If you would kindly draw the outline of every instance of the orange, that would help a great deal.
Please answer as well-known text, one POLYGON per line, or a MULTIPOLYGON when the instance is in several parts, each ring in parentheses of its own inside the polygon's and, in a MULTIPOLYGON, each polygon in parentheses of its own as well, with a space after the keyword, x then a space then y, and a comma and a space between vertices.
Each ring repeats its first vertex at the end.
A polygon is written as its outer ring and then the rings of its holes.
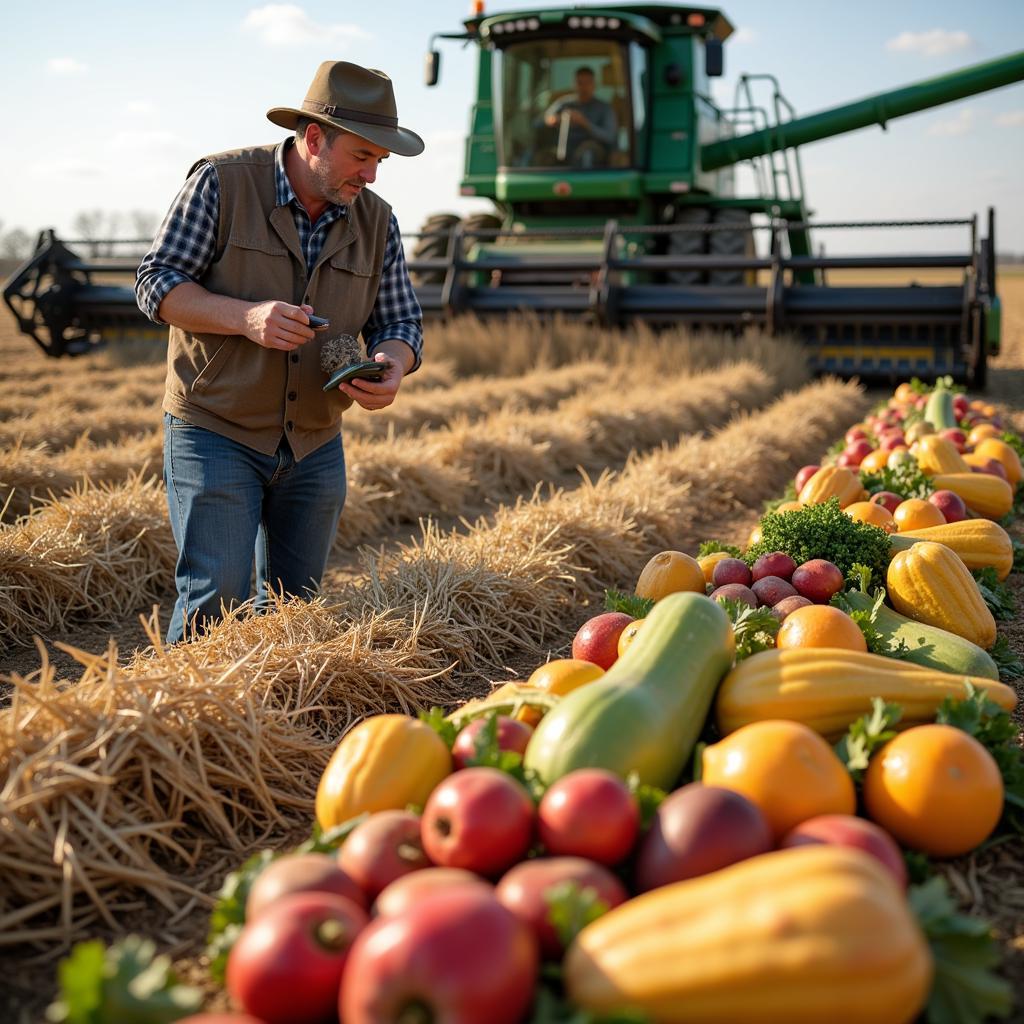
MULTIPOLYGON (((604 670, 598 665, 581 659, 563 658, 550 661, 534 670, 527 681, 526 685, 556 696, 564 696, 579 687, 595 680, 604 674, 604 670)), ((515 717, 531 725, 535 725, 542 716, 540 710, 533 708, 522 708, 515 717)))
POLYGON ((975 454, 983 458, 992 458, 1001 463, 1006 471, 1008 481, 1012 488, 1016 488, 1022 477, 1022 468, 1021 461, 1015 450, 1008 444, 995 437, 982 439, 975 449, 975 454))
POLYGON ((785 720, 765 720, 745 725, 717 743, 704 748, 702 780, 706 785, 717 785, 737 791, 755 803, 766 817, 776 840, 801 822, 821 814, 853 814, 857 808, 853 780, 831 746, 817 733, 802 723, 785 720))
POLYGON ((642 571, 635 588, 635 592, 637 596, 657 601, 671 593, 684 591, 705 594, 706 581, 701 565, 690 555, 678 551, 671 550, 661 552, 650 559, 642 571))
POLYGON ((745 549, 748 550, 762 540, 762 528, 759 522, 753 528, 748 536, 745 549))
POLYGON ((785 512, 798 510, 804 507, 803 503, 794 500, 781 503, 781 504, 774 509, 775 513, 780 514, 785 512))
POLYGON ((838 648, 866 653, 867 647, 863 633, 851 616, 839 609, 828 605, 812 605, 801 607, 787 615, 776 636, 776 647, 781 648, 838 648))
POLYGON ((896 532, 896 525, 893 515, 883 506, 866 501, 853 503, 842 510, 853 519, 857 521, 877 526, 889 533, 896 532))
POLYGON ((917 395, 913 388, 909 382, 903 382, 895 389, 894 397, 900 402, 906 404, 913 403, 916 399, 917 395))
POLYGON ((702 570, 706 584, 712 583, 712 577, 715 565, 722 560, 733 556, 724 551, 717 551, 699 558, 698 563, 702 570))
POLYGON ((974 448, 983 440, 987 438, 1001 438, 1001 431, 994 424, 988 423, 983 423, 975 426, 970 430, 967 439, 968 446, 974 448))
POLYGON ((893 515, 897 530, 902 532, 944 525, 946 520, 940 509, 931 503, 923 499, 912 498, 905 500, 898 505, 893 515))
POLYGON ((640 628, 645 619, 641 618, 626 626, 626 628, 620 633, 617 650, 620 657, 635 639, 640 628))
POLYGON ((1004 795, 1003 779, 994 758, 976 739, 956 727, 940 724, 926 724, 906 730, 883 747, 871 760, 864 779, 863 795, 868 816, 894 836, 901 844, 936 857, 954 857, 968 853, 987 839, 1001 818, 1004 795))
POLYGON ((864 473, 877 473, 886 467, 889 451, 880 449, 875 449, 865 456, 859 467, 860 471, 864 473))

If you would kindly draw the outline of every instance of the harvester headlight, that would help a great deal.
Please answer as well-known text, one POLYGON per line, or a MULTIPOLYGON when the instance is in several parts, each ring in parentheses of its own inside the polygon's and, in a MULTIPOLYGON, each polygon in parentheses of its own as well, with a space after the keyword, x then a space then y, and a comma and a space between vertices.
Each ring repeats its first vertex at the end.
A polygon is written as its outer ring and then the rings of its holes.
POLYGON ((609 18, 607 22, 608 29, 616 30, 620 27, 621 23, 618 18, 609 18))
POLYGON ((605 28, 606 24, 606 18, 599 16, 594 19, 594 26, 599 29, 605 28))
POLYGON ((500 34, 504 31, 504 27, 502 23, 498 23, 490 27, 493 34, 500 34))
POLYGON ((527 29, 527 24, 525 20, 521 19, 514 23, 516 30, 523 31, 527 29))
POLYGON ((580 18, 576 16, 568 18, 568 26, 573 29, 580 28, 580 18))
POLYGON ((589 16, 584 16, 581 20, 581 25, 584 29, 588 29, 593 27, 593 18, 589 16))
POLYGON ((539 19, 535 18, 530 18, 527 22, 528 29, 532 30, 536 30, 540 28, 540 23, 539 19))

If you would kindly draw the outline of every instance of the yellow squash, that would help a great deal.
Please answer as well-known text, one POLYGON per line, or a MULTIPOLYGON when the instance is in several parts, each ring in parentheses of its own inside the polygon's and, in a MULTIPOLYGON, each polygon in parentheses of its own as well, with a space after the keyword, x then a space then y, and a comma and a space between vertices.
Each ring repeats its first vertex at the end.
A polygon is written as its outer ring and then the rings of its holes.
POLYGON ((929 624, 956 634, 987 650, 996 642, 996 624, 973 576, 958 556, 945 545, 929 541, 920 541, 893 556, 887 571, 886 588, 893 607, 899 612, 917 621, 929 624))
POLYGON ((1005 516, 1013 507, 1013 492, 1008 482, 999 477, 984 473, 967 472, 965 473, 939 474, 932 477, 932 483, 937 490, 943 489, 950 490, 959 495, 968 507, 976 514, 989 519, 998 520, 1005 516))
POLYGON ((859 476, 845 467, 825 466, 816 471, 801 489, 798 500, 803 504, 821 504, 833 497, 837 497, 842 508, 854 502, 866 499, 868 494, 861 484, 859 476))
POLYGON ((892 535, 891 542, 894 551, 909 549, 915 542, 926 541, 940 543, 954 551, 969 570, 992 567, 1000 580, 1006 579, 1013 567, 1013 548, 1011 538, 1003 528, 991 520, 980 518, 974 518, 937 526, 918 529, 892 535))
POLYGON ((876 1024, 908 1024, 925 1007, 934 971, 930 949, 897 883, 879 860, 857 849, 814 844, 758 856, 704 876, 664 886, 622 904, 583 929, 568 951, 564 964, 564 981, 571 1003, 600 1014, 630 1008, 645 1014, 655 1024, 820 1024, 831 1021, 855 1021, 876 1024))
POLYGON ((1000 462, 1006 471, 1011 488, 1015 488, 1023 478, 1021 461, 1014 448, 997 437, 983 439, 975 449, 975 454, 984 459, 993 458, 1000 462))
POLYGON ((929 434, 922 437, 917 443, 916 457, 921 471, 927 475, 970 472, 970 466, 965 462, 956 446, 951 441, 936 434, 929 434))
POLYGON ((748 657, 734 667, 721 684, 715 702, 716 723, 724 735, 754 721, 784 719, 801 722, 829 739, 838 739, 857 718, 871 710, 873 696, 900 705, 903 710, 901 726, 933 721, 938 707, 946 697, 964 697, 966 680, 1006 711, 1014 710, 1017 695, 1011 687, 987 678, 948 673, 903 660, 835 648, 770 649, 748 657))
POLYGON ((445 743, 432 728, 414 718, 399 714, 375 715, 363 720, 345 735, 336 749, 319 783, 315 807, 317 820, 323 830, 328 830, 362 813, 390 809, 404 809, 408 804, 423 805, 433 790, 452 770, 450 753, 445 743))

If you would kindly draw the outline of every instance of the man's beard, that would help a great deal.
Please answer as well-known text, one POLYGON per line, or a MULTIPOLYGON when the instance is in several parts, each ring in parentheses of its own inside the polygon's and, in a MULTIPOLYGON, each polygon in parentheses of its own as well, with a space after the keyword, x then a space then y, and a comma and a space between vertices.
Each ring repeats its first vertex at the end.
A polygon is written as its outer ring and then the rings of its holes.
POLYGON ((313 182, 319 197, 328 202, 337 205, 350 205, 356 201, 359 195, 358 191, 348 199, 343 195, 341 189, 350 183, 344 183, 339 187, 334 186, 330 180, 328 167, 321 165, 313 173, 313 182))

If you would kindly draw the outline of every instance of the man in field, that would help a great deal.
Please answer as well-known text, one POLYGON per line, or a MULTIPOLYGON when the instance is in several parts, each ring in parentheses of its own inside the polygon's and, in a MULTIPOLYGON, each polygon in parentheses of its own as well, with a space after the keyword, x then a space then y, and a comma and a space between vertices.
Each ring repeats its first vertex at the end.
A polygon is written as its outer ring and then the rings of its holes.
POLYGON ((585 66, 577 70, 574 77, 576 93, 556 100, 544 113, 544 124, 559 131, 557 160, 586 168, 607 165, 610 153, 616 142, 617 125, 614 111, 608 103, 596 96, 596 77, 592 68, 585 66), (563 118, 567 124, 562 128, 563 118))
POLYGON ((167 634, 168 643, 188 639, 196 626, 249 597, 255 558, 258 608, 266 605, 270 589, 303 596, 318 589, 346 493, 340 416, 353 401, 369 411, 392 404, 404 375, 419 367, 422 348, 421 311, 408 277, 397 222, 388 204, 366 187, 375 181, 378 164, 392 153, 413 157, 424 149, 419 135, 399 126, 391 80, 383 73, 346 62, 325 62, 318 69, 301 108, 275 107, 267 119, 295 134, 280 143, 216 154, 196 162, 140 266, 136 286, 138 305, 153 321, 170 325, 165 398, 165 477, 172 528, 179 552, 176 570, 177 600, 167 634), (362 333, 369 357, 384 364, 381 381, 355 380, 325 393, 320 351, 325 339, 362 333), (311 313, 329 320, 329 329, 317 335, 309 324, 311 313))

